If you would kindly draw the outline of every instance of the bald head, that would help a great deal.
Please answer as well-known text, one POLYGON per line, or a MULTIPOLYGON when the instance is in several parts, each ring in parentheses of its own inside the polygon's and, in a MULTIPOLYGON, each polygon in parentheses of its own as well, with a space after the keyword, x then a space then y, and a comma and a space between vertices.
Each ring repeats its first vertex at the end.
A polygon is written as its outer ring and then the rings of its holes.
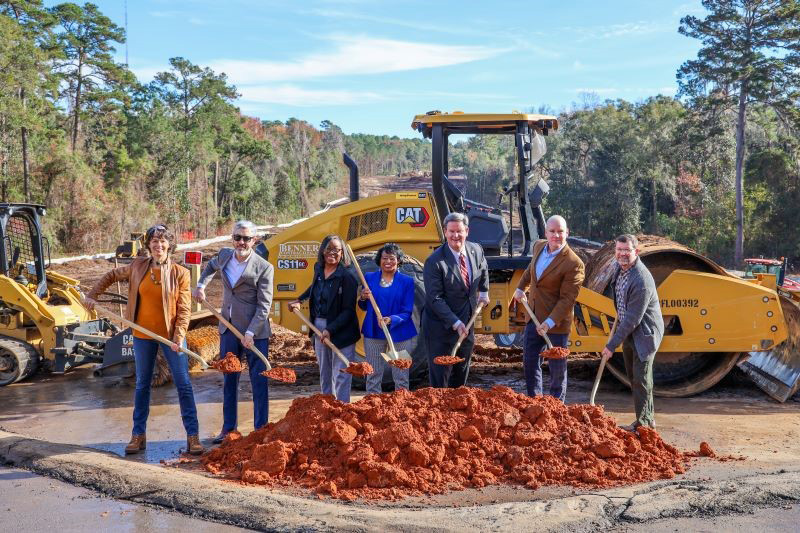
POLYGON ((548 244, 548 248, 551 253, 556 251, 564 245, 568 236, 568 230, 566 221, 561 215, 552 215, 547 221, 545 231, 546 237, 548 244))
POLYGON ((562 216, 558 215, 553 215, 547 219, 546 223, 546 227, 557 226, 567 230, 567 222, 562 216))

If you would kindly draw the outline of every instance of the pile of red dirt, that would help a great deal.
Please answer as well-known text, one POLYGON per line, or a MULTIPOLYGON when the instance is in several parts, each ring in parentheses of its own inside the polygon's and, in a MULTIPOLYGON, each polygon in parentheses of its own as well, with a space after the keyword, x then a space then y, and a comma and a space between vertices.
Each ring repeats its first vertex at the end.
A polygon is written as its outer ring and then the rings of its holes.
POLYGON ((541 352, 541 357, 548 359, 564 359, 568 357, 570 353, 570 349, 563 347, 556 346, 546 349, 541 352))
POLYGON ((213 361, 210 366, 224 373, 235 373, 243 371, 243 366, 239 358, 233 352, 228 352, 223 359, 213 361))
POLYGON ((278 367, 274 367, 269 370, 261 372, 261 375, 272 379, 278 381, 286 383, 294 383, 298 380, 295 372, 292 368, 278 367))
POLYGON ((343 404, 330 396, 318 395, 294 400, 285 417, 241 439, 227 441, 202 457, 207 471, 250 484, 302 487, 343 499, 397 499, 407 495, 434 494, 458 489, 504 483, 523 485, 533 489, 546 485, 569 485, 581 488, 602 487, 669 478, 685 471, 687 459, 653 430, 641 427, 636 434, 620 429, 600 406, 566 405, 549 396, 530 398, 503 386, 485 390, 463 387, 456 389, 399 390, 391 394, 369 395, 354 404, 343 404))
POLYGON ((370 363, 366 362, 360 362, 358 363, 350 363, 348 367, 343 371, 356 376, 365 377, 365 376, 373 374, 374 370, 370 363))
POLYGON ((438 356, 433 359, 433 362, 438 365, 452 365, 460 363, 464 361, 464 359, 460 357, 454 356, 438 356))
POLYGON ((394 359, 389 362, 389 364, 399 369, 409 369, 412 364, 412 360, 408 359, 394 359))

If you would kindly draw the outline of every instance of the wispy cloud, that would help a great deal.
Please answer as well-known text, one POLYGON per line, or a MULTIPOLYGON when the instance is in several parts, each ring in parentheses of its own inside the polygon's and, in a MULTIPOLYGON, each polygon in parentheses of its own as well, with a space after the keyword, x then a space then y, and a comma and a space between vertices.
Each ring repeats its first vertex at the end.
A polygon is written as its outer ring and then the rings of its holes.
POLYGON ((573 26, 564 27, 559 31, 569 32, 577 34, 577 42, 583 42, 591 40, 606 39, 615 39, 653 34, 665 32, 672 32, 676 31, 676 22, 670 21, 637 21, 635 22, 608 25, 575 27, 573 26))
POLYGON ((323 105, 328 106, 335 106, 361 104, 385 99, 385 96, 374 92, 345 90, 325 90, 307 89, 291 85, 273 86, 249 86, 241 89, 242 99, 244 103, 265 103, 278 104, 301 107, 307 107, 323 105))
POLYGON ((599 95, 608 94, 612 94, 620 92, 620 90, 616 88, 596 87, 598 88, 578 88, 572 89, 571 93, 580 94, 595 94, 599 95))
POLYGON ((177 17, 181 13, 178 11, 149 11, 149 15, 156 18, 172 18, 177 17))
POLYGON ((336 76, 346 76, 406 71, 455 65, 494 57, 507 50, 484 46, 446 45, 363 37, 335 36, 329 38, 333 51, 312 53, 294 60, 284 61, 246 60, 223 59, 210 62, 210 67, 217 72, 224 72, 236 84, 250 84, 304 80, 336 76))
POLYGON ((478 29, 473 25, 466 26, 431 23, 399 18, 372 15, 365 13, 332 9, 324 9, 316 8, 297 12, 302 15, 311 15, 323 18, 356 21, 413 29, 421 32, 456 35, 464 35, 497 38, 498 33, 478 29))
POLYGON ((694 15, 696 16, 706 14, 707 12, 704 7, 700 4, 696 3, 683 3, 676 7, 673 12, 674 16, 682 17, 688 15, 694 15))

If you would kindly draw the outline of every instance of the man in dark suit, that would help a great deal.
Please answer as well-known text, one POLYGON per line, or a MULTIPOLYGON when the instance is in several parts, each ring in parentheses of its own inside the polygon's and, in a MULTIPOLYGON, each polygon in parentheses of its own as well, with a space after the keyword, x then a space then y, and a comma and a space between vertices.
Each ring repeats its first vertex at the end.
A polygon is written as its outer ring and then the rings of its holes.
MULTIPOLYGON (((219 323, 220 339, 220 358, 230 352, 241 358, 246 354, 254 405, 254 430, 268 424, 268 379, 260 374, 267 369, 262 360, 251 350, 254 346, 266 356, 268 352, 268 343, 271 332, 269 317, 273 293, 273 266, 257 254, 252 252, 256 237, 256 227, 251 221, 238 221, 233 228, 233 248, 224 248, 205 266, 193 296, 198 301, 205 299, 205 287, 213 278, 217 271, 222 271, 223 296, 222 315, 245 336, 242 342, 223 324, 219 323)), ((240 372, 224 374, 223 397, 223 428, 213 443, 220 443, 229 432, 237 429, 238 393, 240 372)))
POLYGON ((664 323, 654 280, 649 270, 638 257, 638 241, 634 235, 624 234, 615 238, 615 255, 618 265, 611 282, 617 314, 616 327, 613 335, 602 352, 603 359, 608 360, 619 345, 623 343, 623 356, 627 375, 632 389, 636 419, 630 426, 622 427, 633 432, 640 426, 655 428, 653 397, 653 362, 664 335, 664 323))
POLYGON ((466 241, 469 230, 467 217, 460 213, 449 213, 443 222, 446 243, 435 250, 427 259, 424 266, 424 281, 426 292, 426 303, 422 315, 422 327, 428 352, 430 386, 440 388, 462 386, 466 384, 474 341, 474 328, 467 330, 466 326, 479 303, 488 304, 489 279, 488 268, 481 245, 466 241), (432 358, 450 353, 460 335, 466 337, 456 354, 465 361, 452 366, 436 365, 432 358))
MULTIPOLYGON (((540 353, 546 342, 542 336, 546 333, 554 346, 566 347, 573 320, 573 308, 584 277, 584 263, 567 245, 568 229, 565 219, 557 214, 548 219, 545 231, 547 239, 538 241, 534 245, 531 262, 519 282, 513 298, 518 301, 525 297, 541 325, 536 328, 531 320, 526 326, 523 362, 528 396, 539 396, 543 394, 543 385, 540 353), (529 296, 524 292, 530 286, 529 296)), ((549 359, 548 366, 550 377, 549 394, 565 402, 567 380, 567 359, 549 359)))

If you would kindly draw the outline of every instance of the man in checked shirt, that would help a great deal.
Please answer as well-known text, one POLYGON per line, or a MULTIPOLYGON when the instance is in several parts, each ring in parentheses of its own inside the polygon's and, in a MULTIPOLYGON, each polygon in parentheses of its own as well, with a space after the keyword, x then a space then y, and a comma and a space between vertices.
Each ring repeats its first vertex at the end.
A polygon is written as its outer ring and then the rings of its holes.
POLYGON ((650 272, 638 256, 638 242, 635 236, 628 234, 622 234, 615 239, 615 256, 618 266, 611 280, 617 314, 615 331, 602 353, 603 359, 607 361, 612 355, 617 346, 623 343, 623 355, 626 371, 633 395, 636 419, 631 426, 621 426, 630 431, 634 431, 641 425, 655 428, 653 399, 653 361, 664 334, 664 323, 654 280, 650 272))

